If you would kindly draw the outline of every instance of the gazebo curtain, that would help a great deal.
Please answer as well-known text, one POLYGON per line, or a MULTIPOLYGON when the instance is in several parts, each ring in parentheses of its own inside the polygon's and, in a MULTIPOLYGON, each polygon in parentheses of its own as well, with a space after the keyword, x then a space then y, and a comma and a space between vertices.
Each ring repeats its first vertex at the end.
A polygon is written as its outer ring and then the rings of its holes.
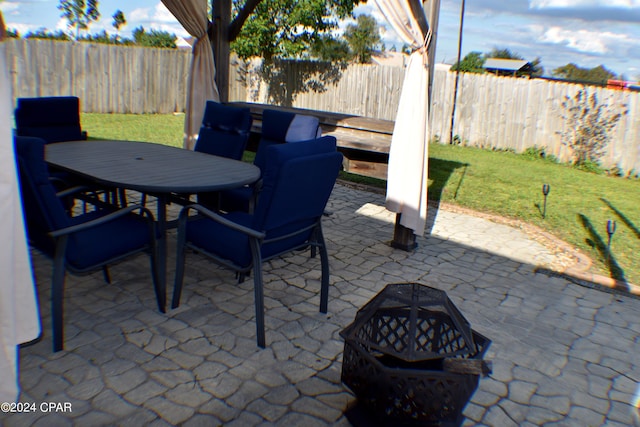
POLYGON ((13 402, 18 398, 18 369, 17 365, 18 351, 17 345, 37 338, 40 333, 39 317, 29 254, 27 247, 20 195, 14 158, 14 151, 12 129, 12 104, 11 87, 6 65, 5 45, 2 41, 4 37, 4 24, 0 13, 0 124, 0 164, 0 242, 0 273, 2 277, 0 282, 0 370, 2 377, 0 384, 0 402, 13 402))
POLYGON ((376 4, 403 41, 410 45, 412 50, 406 71, 395 123, 389 157, 386 208, 400 214, 400 224, 414 231, 415 235, 423 235, 426 222, 427 206, 429 121, 429 70, 428 51, 431 37, 422 5, 419 0, 376 0, 376 4))
POLYGON ((209 22, 207 15, 207 0, 162 0, 162 2, 181 24, 189 34, 196 39, 193 48, 193 56, 188 83, 187 101, 185 119, 184 147, 193 150, 201 124, 207 99, 219 101, 219 95, 215 80, 215 67, 212 48, 207 32, 209 22))

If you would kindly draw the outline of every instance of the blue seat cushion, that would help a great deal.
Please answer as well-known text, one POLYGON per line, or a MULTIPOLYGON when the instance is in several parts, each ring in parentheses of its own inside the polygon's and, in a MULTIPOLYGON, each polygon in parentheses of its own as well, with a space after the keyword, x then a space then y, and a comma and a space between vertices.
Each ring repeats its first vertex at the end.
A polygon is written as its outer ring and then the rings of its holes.
MULTIPOLYGON (((247 268, 251 265, 252 259, 249 244, 249 239, 247 235, 210 220, 203 218, 188 222, 186 232, 187 240, 197 247, 204 249, 208 252, 232 262, 242 268, 247 268)), ((310 230, 292 237, 261 245, 261 254, 263 259, 288 251, 293 247, 300 245, 309 239, 310 230)), ((267 233, 266 239, 285 235, 312 224, 314 221, 306 220, 281 227, 267 233)), ((238 224, 251 228, 254 219, 252 215, 242 212, 234 212, 227 214, 223 214, 224 217, 238 224)))
MULTIPOLYGON (((229 228, 209 219, 202 218, 187 222, 186 233, 186 239, 194 245, 231 262, 242 268, 250 266, 251 262, 251 255, 249 245, 249 239, 247 235, 229 228)), ((243 212, 234 212, 224 215, 227 219, 243 226, 250 227, 252 223, 252 216, 243 212)))
MULTIPOLYGON (((130 214, 117 219, 73 234, 69 240, 66 253, 67 264, 71 267, 78 270, 85 270, 103 264, 107 261, 118 258, 137 251, 149 244, 151 240, 151 231, 146 221, 138 215, 130 214)), ((104 216, 107 212, 93 212, 72 218, 73 224, 83 223, 104 216)))

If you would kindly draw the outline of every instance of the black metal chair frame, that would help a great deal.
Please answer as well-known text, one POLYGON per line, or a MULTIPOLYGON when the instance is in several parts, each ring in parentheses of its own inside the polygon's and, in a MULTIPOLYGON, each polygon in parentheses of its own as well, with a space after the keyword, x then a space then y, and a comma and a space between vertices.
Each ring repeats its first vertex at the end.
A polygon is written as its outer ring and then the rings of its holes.
POLYGON ((254 278, 254 294, 255 302, 257 343, 259 347, 265 348, 264 297, 262 270, 262 263, 290 252, 308 247, 312 247, 312 256, 315 255, 315 249, 319 249, 321 264, 321 286, 319 311, 326 314, 328 310, 329 276, 329 263, 325 240, 322 231, 321 218, 314 224, 289 234, 272 239, 265 239, 265 233, 243 226, 227 219, 201 205, 194 204, 184 207, 180 213, 178 221, 178 232, 175 285, 172 301, 172 308, 178 307, 182 290, 185 262, 185 248, 189 248, 210 258, 219 264, 229 268, 239 274, 239 281, 242 282, 245 276, 252 270, 254 278), (201 215, 248 236, 252 258, 251 266, 243 267, 202 249, 187 242, 185 230, 187 221, 197 218, 198 216, 189 217, 189 210, 195 210, 201 215), (269 257, 263 258, 260 249, 262 245, 291 237, 308 231, 313 228, 310 240, 269 257))
MULTIPOLYGON (((52 309, 53 351, 58 352, 64 348, 63 305, 64 287, 66 270, 78 275, 91 273, 102 268, 105 280, 110 284, 110 278, 106 266, 145 250, 149 250, 152 275, 152 279, 159 309, 164 311, 159 298, 160 289, 158 278, 158 270, 155 223, 154 217, 150 210, 140 205, 130 205, 101 217, 86 222, 50 232, 49 234, 54 240, 55 246, 53 262, 51 305, 52 309), (140 215, 146 219, 148 224, 151 238, 150 244, 137 250, 128 252, 107 260, 99 264, 91 266, 85 269, 76 269, 66 263, 66 250, 69 237, 75 233, 112 221, 134 212, 136 210, 140 210, 140 215)), ((75 187, 56 193, 60 197, 72 196, 76 191, 83 191, 84 187, 75 187)), ((31 191, 37 194, 35 187, 28 174, 21 174, 26 179, 31 191)), ((39 209, 45 212, 46 208, 39 197, 35 197, 39 209)), ((26 168, 23 162, 19 160, 20 167, 26 168)))

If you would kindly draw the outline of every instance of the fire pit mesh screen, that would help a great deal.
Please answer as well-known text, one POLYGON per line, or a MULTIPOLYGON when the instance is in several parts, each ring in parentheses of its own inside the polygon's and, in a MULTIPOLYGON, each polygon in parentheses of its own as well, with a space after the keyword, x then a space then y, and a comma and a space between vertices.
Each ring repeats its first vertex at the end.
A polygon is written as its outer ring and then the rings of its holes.
POLYGON ((473 350, 469 351, 465 338, 455 327, 448 316, 436 312, 426 313, 428 312, 418 313, 415 320, 415 330, 411 330, 411 322, 409 314, 400 310, 388 311, 377 311, 356 333, 356 339, 361 344, 388 354, 399 354, 408 353, 404 356, 415 360, 422 360, 468 353, 476 353, 473 340, 469 344, 473 350))
POLYGON ((470 325, 444 291, 418 284, 403 284, 388 284, 379 294, 358 311, 355 321, 342 332, 343 338, 353 339, 364 347, 406 360, 417 361, 446 357, 471 356, 477 352, 470 325))
POLYGON ((480 362, 491 341, 471 329, 467 321, 449 299, 445 292, 419 284, 390 284, 359 311, 353 323, 342 331, 341 335, 345 340, 342 370, 342 380, 356 395, 359 403, 368 408, 376 418, 393 420, 391 424, 416 422, 422 425, 458 425, 464 407, 478 386, 479 380, 478 372, 464 371, 465 363, 470 366, 475 362, 480 362), (449 370, 451 363, 464 366, 462 371, 449 370))

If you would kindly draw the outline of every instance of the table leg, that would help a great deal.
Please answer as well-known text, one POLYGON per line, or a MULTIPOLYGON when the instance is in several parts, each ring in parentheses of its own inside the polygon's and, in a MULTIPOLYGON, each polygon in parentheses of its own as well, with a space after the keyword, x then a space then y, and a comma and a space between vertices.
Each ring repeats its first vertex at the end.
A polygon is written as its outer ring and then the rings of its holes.
POLYGON ((157 239, 158 261, 158 277, 160 289, 160 295, 161 311, 166 313, 166 301, 167 251, 167 231, 166 214, 167 201, 165 195, 157 195, 157 239))

